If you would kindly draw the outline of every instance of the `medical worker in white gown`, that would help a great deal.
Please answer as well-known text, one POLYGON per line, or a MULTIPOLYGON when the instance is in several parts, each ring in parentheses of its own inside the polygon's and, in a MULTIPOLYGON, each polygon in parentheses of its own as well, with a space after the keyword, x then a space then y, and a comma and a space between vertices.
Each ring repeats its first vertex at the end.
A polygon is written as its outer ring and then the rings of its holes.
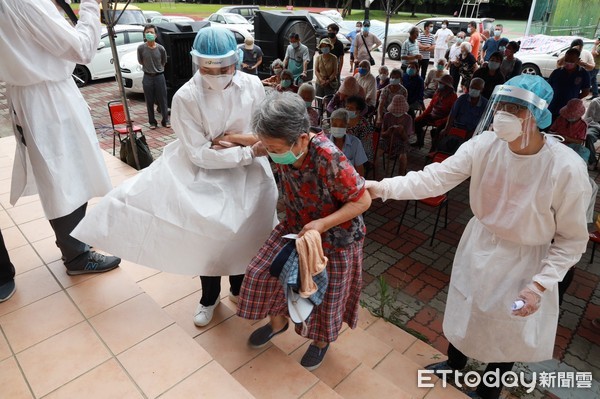
MULTIPOLYGON (((516 361, 534 362, 552 359, 559 312, 557 285, 585 251, 588 238, 586 215, 591 193, 586 166, 577 154, 552 136, 542 134, 538 129, 551 125, 551 113, 546 109, 554 94, 547 82, 539 76, 520 75, 495 89, 479 128, 480 133, 462 145, 455 155, 442 162, 428 165, 422 171, 367 184, 371 195, 386 199, 407 200, 442 195, 470 177, 470 203, 474 216, 466 227, 457 249, 452 271, 443 325, 444 334, 450 343, 447 361, 428 366, 434 371, 457 370, 465 368, 468 356, 488 364, 486 371, 509 372, 516 361), (518 301, 525 303, 521 309, 512 311, 512 304, 518 301), (493 131, 484 130, 493 118, 493 131)), ((498 398, 502 384, 480 384, 472 397, 498 398)))
POLYGON ((149 167, 114 190, 92 209, 72 234, 133 262, 174 273, 200 275, 202 287, 202 297, 194 315, 195 325, 208 325, 219 302, 221 276, 230 276, 230 299, 236 301, 246 268, 277 222, 276 214, 277 188, 266 157, 254 157, 251 146, 228 146, 227 134, 236 134, 235 143, 242 142, 246 134, 250 144, 255 142, 251 129, 251 116, 266 94, 258 77, 236 71, 237 44, 232 33, 227 29, 210 27, 199 30, 193 45, 192 58, 200 70, 173 96, 171 122, 178 139, 166 146, 161 157, 149 167))
POLYGON ((87 103, 71 77, 76 63, 87 64, 95 54, 100 38, 99 6, 97 0, 82 0, 79 11, 79 22, 73 28, 51 0, 1 0, 0 5, 0 81, 6 82, 6 94, 17 144, 12 176, 10 202, 13 206, 23 196, 38 194, 45 214, 55 232, 56 242, 69 275, 104 272, 118 266, 120 259, 90 251, 88 245, 70 236, 71 231, 85 215, 88 199, 106 194, 112 188, 87 103))

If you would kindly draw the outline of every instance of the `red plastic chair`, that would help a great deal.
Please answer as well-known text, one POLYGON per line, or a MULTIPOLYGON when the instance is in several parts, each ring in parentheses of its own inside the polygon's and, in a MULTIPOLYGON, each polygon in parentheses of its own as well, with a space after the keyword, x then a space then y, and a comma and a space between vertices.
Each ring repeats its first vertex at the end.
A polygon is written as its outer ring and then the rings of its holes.
POLYGON ((600 243, 600 233, 599 231, 589 232, 589 240, 593 242, 592 248, 592 252, 591 257, 589 263, 593 263, 596 246, 596 243, 600 243))
MULTIPOLYGON (((112 126, 113 130, 113 156, 115 155, 116 143, 116 136, 118 136, 121 142, 121 134, 128 135, 127 123, 123 105, 121 101, 115 100, 108 102, 108 108, 112 126)), ((137 125, 133 125, 133 129, 134 133, 142 133, 142 127, 137 125)))
MULTIPOLYGON (((445 208, 445 213, 444 228, 447 228, 448 214, 448 199, 447 194, 443 194, 435 197, 431 197, 419 200, 415 200, 415 208, 414 217, 417 218, 417 206, 419 202, 425 205, 435 208, 437 207, 438 209, 434 226, 430 242, 430 246, 432 246, 436 231, 438 226, 442 208, 445 208)), ((433 158, 433 162, 443 162, 449 155, 442 153, 437 153, 433 158)), ((409 199, 406 204, 403 212, 397 229, 396 234, 400 234, 399 233, 402 223, 410 202, 409 199)))

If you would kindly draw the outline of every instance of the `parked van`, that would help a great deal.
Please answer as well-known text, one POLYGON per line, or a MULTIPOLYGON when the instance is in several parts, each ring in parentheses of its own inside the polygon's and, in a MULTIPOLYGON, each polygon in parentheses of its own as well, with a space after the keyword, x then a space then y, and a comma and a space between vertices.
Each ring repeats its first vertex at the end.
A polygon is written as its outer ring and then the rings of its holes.
POLYGON ((441 28, 442 22, 446 20, 448 21, 448 28, 452 31, 454 35, 461 31, 467 33, 467 29, 469 22, 474 21, 477 23, 479 34, 486 30, 491 33, 494 27, 495 18, 464 18, 450 17, 446 18, 442 17, 432 17, 420 21, 415 25, 423 32, 425 22, 429 21, 433 23, 433 29, 431 30, 431 34, 435 34, 437 30, 441 28))
MULTIPOLYGON (((117 3, 115 9, 110 11, 114 14, 112 18, 119 18, 117 24, 122 25, 144 25, 148 23, 141 9, 133 5, 129 5, 125 8, 125 3, 117 3)), ((100 18, 102 24, 106 24, 105 16, 102 7, 102 3, 100 3, 100 18)))

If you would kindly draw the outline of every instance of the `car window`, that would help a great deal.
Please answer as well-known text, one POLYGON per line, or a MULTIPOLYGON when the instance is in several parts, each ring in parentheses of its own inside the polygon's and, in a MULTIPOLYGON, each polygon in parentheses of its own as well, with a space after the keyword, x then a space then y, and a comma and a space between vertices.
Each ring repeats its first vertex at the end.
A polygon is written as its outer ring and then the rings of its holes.
MULTIPOLYGON (((116 33, 115 42, 117 46, 125 44, 125 32, 118 32, 120 33, 116 33)), ((101 38, 101 42, 105 43, 105 48, 110 48, 110 43, 108 35, 103 35, 101 38)))
POLYGON ((214 22, 216 21, 216 17, 218 17, 214 14, 212 15, 208 18, 209 21, 214 22))
POLYGON ((453 22, 449 21, 448 23, 448 27, 452 32, 455 36, 459 31, 460 33, 460 23, 458 22, 453 22))
POLYGON ((241 44, 245 42, 245 39, 243 35, 242 35, 238 32, 233 32, 236 40, 237 44, 241 44))
POLYGON ((493 20, 484 20, 483 23, 483 29, 486 30, 491 31, 493 30, 494 22, 493 20))
POLYGON ((239 14, 245 17, 248 16, 253 16, 252 9, 239 9, 239 14))
POLYGON ((227 21, 227 23, 234 24, 247 24, 248 22, 245 18, 240 15, 236 14, 232 15, 228 15, 225 17, 227 21))
POLYGON ((129 31, 128 34, 128 42, 131 43, 140 43, 144 41, 144 35, 142 31, 129 31))
POLYGON ((225 23, 225 20, 223 16, 219 15, 218 14, 216 21, 219 23, 225 23))

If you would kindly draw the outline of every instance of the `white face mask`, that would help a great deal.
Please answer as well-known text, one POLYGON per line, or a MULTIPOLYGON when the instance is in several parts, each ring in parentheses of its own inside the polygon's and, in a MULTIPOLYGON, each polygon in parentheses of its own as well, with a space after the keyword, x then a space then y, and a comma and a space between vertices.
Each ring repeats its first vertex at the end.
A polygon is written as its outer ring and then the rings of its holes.
POLYGON ((522 129, 522 125, 523 119, 520 118, 508 112, 504 111, 498 111, 494 116, 493 123, 493 127, 494 131, 498 137, 502 140, 507 142, 511 142, 519 138, 523 133, 522 129))
POLYGON ((222 91, 231 83, 233 76, 229 74, 219 75, 209 75, 201 74, 202 78, 205 83, 213 90, 218 91, 222 91))
POLYGON ((345 136, 346 132, 346 128, 340 127, 331 127, 330 130, 331 133, 334 138, 341 138, 345 136))

